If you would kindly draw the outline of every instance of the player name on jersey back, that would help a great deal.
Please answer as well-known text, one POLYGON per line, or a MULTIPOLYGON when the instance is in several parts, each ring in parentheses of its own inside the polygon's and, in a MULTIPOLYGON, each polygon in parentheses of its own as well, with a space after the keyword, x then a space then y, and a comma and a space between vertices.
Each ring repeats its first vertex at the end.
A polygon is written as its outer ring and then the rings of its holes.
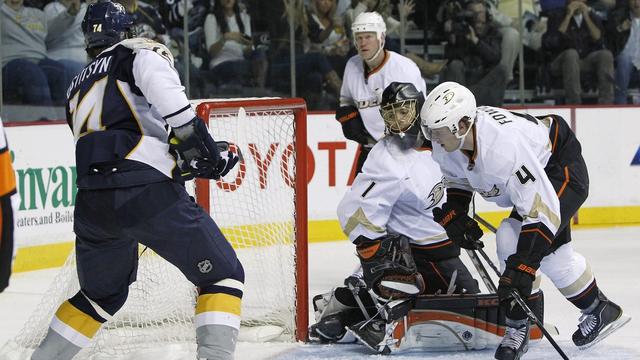
POLYGON ((68 89, 66 94, 69 99, 73 91, 82 81, 86 80, 89 76, 97 75, 108 72, 113 59, 113 55, 109 55, 101 58, 96 59, 90 63, 77 75, 73 79, 68 89))

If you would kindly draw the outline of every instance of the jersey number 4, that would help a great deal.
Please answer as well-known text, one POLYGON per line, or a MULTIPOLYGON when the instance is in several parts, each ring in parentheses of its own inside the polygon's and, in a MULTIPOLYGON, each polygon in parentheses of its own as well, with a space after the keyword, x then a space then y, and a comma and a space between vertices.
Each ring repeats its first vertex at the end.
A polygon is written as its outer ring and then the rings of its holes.
POLYGON ((84 135, 91 132, 104 130, 104 126, 102 126, 101 122, 104 95, 108 77, 107 76, 95 82, 92 86, 84 95, 81 100, 79 97, 81 91, 77 91, 75 95, 69 100, 69 112, 72 118, 73 129, 74 137, 76 141, 84 135))
POLYGON ((522 165, 521 168, 516 171, 515 174, 520 182, 524 185, 526 183, 530 180, 534 183, 536 179, 526 167, 525 165, 522 165))

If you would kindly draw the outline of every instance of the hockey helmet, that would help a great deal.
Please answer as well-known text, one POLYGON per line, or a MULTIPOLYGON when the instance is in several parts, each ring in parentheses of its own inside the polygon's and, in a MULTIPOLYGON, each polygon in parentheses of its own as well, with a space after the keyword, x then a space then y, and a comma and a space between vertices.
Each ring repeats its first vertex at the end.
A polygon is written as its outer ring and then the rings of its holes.
POLYGON ((399 137, 415 146, 421 146, 422 141, 418 141, 420 133, 420 110, 425 101, 424 96, 412 83, 393 82, 385 88, 382 94, 380 109, 381 114, 385 124, 385 133, 392 135, 399 135, 399 137), (404 139, 408 136, 410 139, 404 139))
POLYGON ((102 48, 111 46, 127 38, 135 37, 134 25, 132 16, 126 12, 125 8, 119 3, 113 2, 109 0, 100 0, 88 6, 85 16, 82 23, 82 30, 85 36, 85 41, 86 49, 102 48))
POLYGON ((469 131, 464 134, 460 134, 458 124, 461 119, 466 118, 469 120, 469 128, 473 125, 476 115, 476 99, 472 92, 466 87, 455 82, 444 82, 432 90, 428 95, 420 112, 422 132, 427 139, 431 139, 431 131, 435 129, 446 127, 459 139, 463 139, 469 131))
POLYGON ((384 46, 385 34, 387 30, 385 22, 382 16, 376 12, 362 12, 357 16, 352 24, 351 28, 356 49, 358 48, 356 37, 356 33, 372 32, 376 34, 376 38, 379 40, 380 46, 378 50, 373 57, 374 58, 377 56, 384 46))
POLYGON ((384 39, 384 35, 386 32, 386 25, 384 20, 380 14, 376 12, 362 12, 357 16, 352 24, 351 29, 355 38, 355 34, 365 32, 375 32, 378 39, 382 42, 384 39))

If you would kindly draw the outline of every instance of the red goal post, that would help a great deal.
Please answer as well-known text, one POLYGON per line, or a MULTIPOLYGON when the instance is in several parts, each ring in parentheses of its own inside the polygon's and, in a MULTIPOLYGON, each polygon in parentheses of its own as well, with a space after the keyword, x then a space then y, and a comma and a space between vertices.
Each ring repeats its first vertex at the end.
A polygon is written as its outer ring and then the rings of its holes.
MULTIPOLYGON (((307 128, 306 124, 307 116, 306 103, 301 98, 267 99, 254 98, 237 100, 204 100, 197 105, 196 113, 209 127, 214 139, 229 141, 231 151, 241 151, 243 158, 224 180, 212 181, 197 179, 195 183, 195 194, 198 203, 213 216, 237 250, 248 245, 235 242, 236 235, 226 233, 226 217, 231 222, 242 221, 244 241, 249 237, 249 247, 275 247, 270 239, 264 239, 267 229, 256 229, 256 225, 271 230, 274 222, 261 224, 265 220, 239 215, 228 216, 215 213, 215 207, 243 206, 247 203, 252 207, 262 207, 260 198, 269 203, 281 201, 287 202, 286 197, 291 197, 293 212, 292 228, 278 231, 287 235, 291 229, 294 249, 293 269, 295 278, 294 321, 294 338, 299 341, 306 341, 309 315, 308 305, 307 212, 307 128), (217 193, 236 191, 241 186, 249 186, 251 194, 236 203, 220 205, 215 198, 217 193), (280 174, 284 180, 274 185, 272 178, 278 177, 272 165, 277 150, 281 152, 280 174), (252 170, 258 173, 258 186, 249 184, 246 180, 252 170), (292 174, 288 160, 294 157, 295 170, 292 174), (274 200, 270 198, 275 192, 278 198, 274 200), (227 180, 235 175, 236 181, 227 180), (287 186, 293 190, 293 195, 288 191, 287 186), (266 151, 266 156, 259 154, 266 151)), ((252 299, 252 292, 265 291, 264 296, 271 298, 273 292, 286 292, 291 289, 255 289, 264 285, 252 283, 250 277, 254 267, 262 267, 261 260, 243 259, 244 254, 238 254, 247 274, 244 302, 254 302, 267 303, 271 299, 252 299)), ((266 276, 278 266, 288 263, 289 251, 279 252, 273 265, 266 264, 259 277, 266 276)), ((265 209, 246 209, 259 215, 264 211, 271 215, 274 211, 267 208, 269 204, 265 204, 265 209)), ((270 317, 264 323, 272 324, 270 317)), ((252 309, 257 304, 247 304, 252 309)), ((278 219, 277 223, 283 223, 282 219, 278 219)), ((288 208, 286 203, 281 207, 288 208)), ((281 235, 273 235, 276 239, 281 235)), ((288 219, 283 222, 289 224, 288 219)))

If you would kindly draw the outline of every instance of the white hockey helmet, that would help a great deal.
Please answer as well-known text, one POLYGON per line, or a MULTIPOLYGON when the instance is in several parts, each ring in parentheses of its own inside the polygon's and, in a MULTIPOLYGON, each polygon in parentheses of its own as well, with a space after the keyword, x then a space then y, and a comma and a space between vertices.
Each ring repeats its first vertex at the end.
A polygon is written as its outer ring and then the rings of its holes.
POLYGON ((352 24, 351 28, 356 49, 358 48, 356 37, 356 33, 371 32, 376 33, 376 37, 379 41, 380 47, 373 58, 375 58, 384 46, 385 36, 387 30, 385 22, 382 16, 376 12, 362 12, 357 16, 352 24))
POLYGON ((427 139, 431 139, 431 130, 446 127, 459 139, 464 138, 468 132, 464 134, 459 134, 458 122, 462 119, 467 117, 470 123, 469 128, 473 125, 476 115, 476 99, 472 92, 466 87, 455 82, 444 82, 436 87, 429 93, 421 110, 421 125, 422 131, 427 139))

